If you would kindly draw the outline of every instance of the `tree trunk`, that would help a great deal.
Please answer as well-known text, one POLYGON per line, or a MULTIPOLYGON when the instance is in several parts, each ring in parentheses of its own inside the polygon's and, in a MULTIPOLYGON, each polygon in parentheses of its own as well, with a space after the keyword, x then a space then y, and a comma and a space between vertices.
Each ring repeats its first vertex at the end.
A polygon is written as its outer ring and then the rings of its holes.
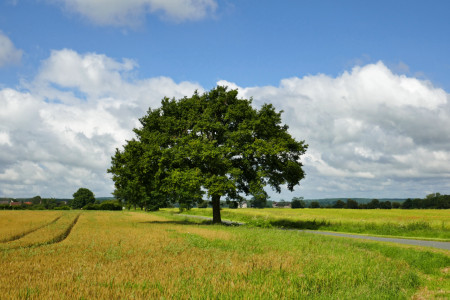
POLYGON ((216 224, 218 223, 221 224, 221 220, 220 205, 220 195, 213 195, 212 198, 213 216, 213 223, 216 224))

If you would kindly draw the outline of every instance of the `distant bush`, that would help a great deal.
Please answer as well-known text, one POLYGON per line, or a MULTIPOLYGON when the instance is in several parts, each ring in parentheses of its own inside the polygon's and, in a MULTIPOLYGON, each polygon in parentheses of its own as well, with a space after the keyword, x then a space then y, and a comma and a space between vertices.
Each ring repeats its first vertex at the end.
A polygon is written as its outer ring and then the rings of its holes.
POLYGON ((28 208, 28 209, 33 210, 45 210, 46 208, 44 205, 40 204, 36 205, 33 205, 29 207, 28 208))
POLYGON ((122 205, 119 203, 115 201, 105 201, 100 204, 99 205, 99 209, 102 210, 122 210, 122 205))
POLYGON ((99 205, 97 204, 89 203, 82 207, 83 210, 99 210, 99 205))
POLYGON ((0 206, 0 210, 10 210, 13 208, 8 204, 1 204, 0 206))
POLYGON ((54 210, 68 210, 72 209, 68 206, 61 206, 57 207, 54 207, 54 210))
POLYGON ((103 203, 97 204, 90 203, 84 206, 83 209, 84 210, 111 210, 113 211, 122 210, 122 205, 119 203, 115 201, 104 201, 103 203))

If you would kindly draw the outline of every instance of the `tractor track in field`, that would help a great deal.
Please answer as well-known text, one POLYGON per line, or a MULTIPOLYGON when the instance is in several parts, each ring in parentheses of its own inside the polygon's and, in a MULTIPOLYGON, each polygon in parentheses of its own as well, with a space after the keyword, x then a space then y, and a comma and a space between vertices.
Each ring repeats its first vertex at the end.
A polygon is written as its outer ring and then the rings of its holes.
POLYGON ((1 250, 11 250, 23 248, 33 248, 58 243, 63 241, 67 238, 78 221, 78 220, 81 215, 81 213, 79 213, 70 224, 62 233, 51 239, 45 242, 38 243, 34 243, 26 246, 20 246, 3 249, 1 250))
MULTIPOLYGON (((384 242, 388 242, 408 245, 430 247, 447 250, 450 250, 450 242, 445 242, 424 240, 414 239, 398 238, 382 237, 366 235, 362 235, 347 233, 330 232, 324 231, 313 230, 291 229, 286 228, 285 230, 294 230, 296 231, 314 234, 349 238, 370 240, 384 242)), ((236 226, 245 225, 245 223, 229 221, 230 220, 222 220, 223 225, 234 225, 236 226)), ((212 218, 203 216, 181 214, 180 216, 184 216, 188 218, 197 218, 207 220, 212 220, 212 218)))
POLYGON ((62 216, 59 216, 50 222, 45 224, 29 230, 15 235, 11 237, 1 240, 0 243, 4 243, 9 242, 20 239, 21 238, 38 230, 44 227, 52 224, 58 221, 62 216))

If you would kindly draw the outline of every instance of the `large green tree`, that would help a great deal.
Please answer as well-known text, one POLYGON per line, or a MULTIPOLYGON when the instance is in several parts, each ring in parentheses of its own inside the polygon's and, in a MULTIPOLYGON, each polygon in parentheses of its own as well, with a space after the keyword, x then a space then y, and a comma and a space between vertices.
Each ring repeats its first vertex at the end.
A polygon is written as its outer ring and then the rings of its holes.
POLYGON ((73 195, 73 200, 71 203, 72 208, 76 209, 81 208, 88 204, 93 203, 95 202, 95 198, 94 193, 90 190, 86 188, 79 188, 73 195))
POLYGON ((214 224, 221 222, 220 209, 220 199, 225 196, 229 200, 241 200, 244 194, 259 198, 267 196, 264 188, 267 184, 280 193, 282 184, 292 191, 304 176, 300 157, 305 153, 307 146, 304 141, 296 141, 288 132, 288 126, 281 123, 281 112, 277 112, 271 104, 265 104, 259 109, 252 108, 251 100, 237 98, 238 91, 219 86, 201 95, 196 92, 190 98, 186 97, 179 100, 164 98, 159 108, 149 109, 146 115, 140 119, 141 127, 133 130, 137 138, 127 142, 122 151, 117 148, 108 172, 112 173, 115 184, 115 196, 131 203, 141 201, 156 208, 168 202, 176 202, 184 204, 201 201, 204 192, 212 199, 214 224))

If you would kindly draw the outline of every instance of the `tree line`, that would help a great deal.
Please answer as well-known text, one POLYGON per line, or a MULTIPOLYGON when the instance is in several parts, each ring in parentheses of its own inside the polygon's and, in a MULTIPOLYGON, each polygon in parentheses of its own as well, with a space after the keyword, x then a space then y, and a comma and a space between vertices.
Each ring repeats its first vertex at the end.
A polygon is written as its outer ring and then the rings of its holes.
POLYGON ((0 203, 0 209, 5 210, 19 210, 23 209, 34 210, 66 210, 73 209, 96 210, 122 210, 122 204, 119 200, 102 201, 102 202, 97 199, 92 191, 86 188, 79 188, 73 195, 73 199, 68 199, 60 200, 53 198, 43 198, 40 196, 36 196, 32 198, 15 199, 13 198, 4 198, 0 203))
POLYGON ((359 203, 353 199, 348 199, 344 202, 343 200, 338 200, 331 204, 322 204, 318 201, 311 201, 308 203, 299 199, 293 198, 291 202, 293 208, 329 208, 352 209, 450 209, 450 195, 442 195, 439 193, 433 193, 426 196, 424 199, 418 198, 413 199, 409 198, 402 202, 381 201, 377 199, 373 199, 367 203, 359 203))

